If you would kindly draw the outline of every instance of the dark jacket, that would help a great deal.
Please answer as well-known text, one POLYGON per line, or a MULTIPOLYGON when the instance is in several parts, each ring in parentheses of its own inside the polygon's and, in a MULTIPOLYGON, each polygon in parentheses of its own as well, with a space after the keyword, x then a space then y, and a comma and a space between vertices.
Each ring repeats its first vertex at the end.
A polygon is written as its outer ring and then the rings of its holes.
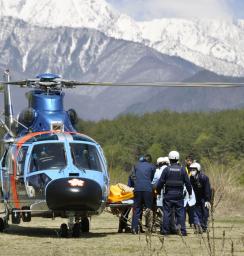
POLYGON ((190 173, 189 166, 185 165, 186 166, 183 166, 188 176, 190 176, 190 173))
POLYGON ((195 176, 196 177, 191 176, 190 179, 191 184, 195 193, 196 199, 196 203, 199 204, 202 202, 210 202, 211 198, 211 188, 208 176, 207 177, 204 173, 200 172, 200 173, 195 176))
POLYGON ((134 168, 135 174, 134 187, 134 191, 145 191, 152 192, 152 182, 155 172, 156 168, 155 165, 152 164, 145 161, 141 161, 137 163, 134 168))
POLYGON ((178 164, 175 163, 170 166, 167 167, 162 174, 157 185, 157 191, 160 191, 163 187, 164 189, 164 197, 167 198, 174 200, 180 200, 184 198, 183 192, 184 184, 190 196, 192 193, 192 189, 190 181, 185 169, 178 164))
POLYGON ((128 178, 127 186, 128 185, 130 187, 134 187, 135 185, 135 177, 133 172, 128 178))

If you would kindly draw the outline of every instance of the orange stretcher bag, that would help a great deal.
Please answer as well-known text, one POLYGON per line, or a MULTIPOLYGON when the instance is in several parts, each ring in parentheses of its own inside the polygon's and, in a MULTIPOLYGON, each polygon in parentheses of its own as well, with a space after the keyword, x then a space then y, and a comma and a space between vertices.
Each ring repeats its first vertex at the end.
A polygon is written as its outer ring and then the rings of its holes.
POLYGON ((113 203, 118 202, 120 202, 126 200, 133 199, 134 196, 133 189, 126 185, 121 183, 118 183, 118 184, 110 186, 110 193, 108 198, 109 202, 113 203))

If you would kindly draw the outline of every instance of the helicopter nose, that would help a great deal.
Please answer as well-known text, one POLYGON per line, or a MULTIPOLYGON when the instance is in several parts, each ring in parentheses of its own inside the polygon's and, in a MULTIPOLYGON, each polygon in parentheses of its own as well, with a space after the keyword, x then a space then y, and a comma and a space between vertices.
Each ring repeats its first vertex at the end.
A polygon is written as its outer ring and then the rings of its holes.
POLYGON ((63 179, 54 180, 50 182, 47 186, 46 191, 46 201, 49 209, 55 210, 74 211, 94 211, 98 210, 101 205, 102 201, 102 190, 99 184, 93 180, 87 179, 81 178, 83 179, 77 178, 61 178, 63 179))

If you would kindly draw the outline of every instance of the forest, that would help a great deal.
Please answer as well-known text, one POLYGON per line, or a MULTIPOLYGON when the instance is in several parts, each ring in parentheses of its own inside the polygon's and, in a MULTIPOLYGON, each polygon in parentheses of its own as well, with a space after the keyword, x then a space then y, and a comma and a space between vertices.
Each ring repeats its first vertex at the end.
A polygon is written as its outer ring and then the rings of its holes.
MULTIPOLYGON (((220 164, 228 167, 237 165, 240 166, 239 174, 243 174, 242 163, 244 158, 244 110, 227 110, 225 111, 203 113, 205 112, 185 113, 180 113, 165 111, 147 114, 140 116, 130 114, 119 117, 113 120, 102 120, 98 122, 94 122, 79 120, 77 127, 78 131, 89 135, 102 145, 107 158, 110 170, 117 170, 118 173, 123 170, 129 172, 134 163, 136 162, 139 156, 149 153, 152 155, 154 162, 160 156, 166 156, 170 150, 176 150, 180 152, 181 158, 181 162, 184 163, 184 158, 189 154, 193 154, 194 158, 203 164, 209 161, 216 164, 220 164)), ((240 181, 244 181, 243 175, 240 181)))

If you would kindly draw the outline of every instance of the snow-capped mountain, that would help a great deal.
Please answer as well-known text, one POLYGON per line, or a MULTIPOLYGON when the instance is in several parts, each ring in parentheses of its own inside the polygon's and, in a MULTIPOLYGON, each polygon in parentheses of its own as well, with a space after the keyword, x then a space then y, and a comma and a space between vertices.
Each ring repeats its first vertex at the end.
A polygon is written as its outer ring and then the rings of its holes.
MULTIPOLYGON (((0 18, 0 76, 7 67, 11 70, 11 76, 12 80, 29 78, 41 72, 52 72, 60 74, 67 79, 71 79, 87 81, 154 82, 159 81, 180 81, 191 77, 202 69, 178 57, 164 55, 153 49, 142 44, 128 41, 115 39, 107 36, 101 32, 97 30, 85 28, 72 28, 66 27, 50 28, 34 26, 21 20, 8 17, 0 18)), ((87 119, 112 118, 126 110, 128 106, 136 102, 145 101, 157 92, 148 88, 121 88, 89 87, 80 87, 73 90, 67 90, 67 101, 70 107, 77 109, 80 116, 87 119)), ((24 98, 23 91, 18 91, 14 96, 14 100, 17 110, 24 108, 26 103, 23 99, 24 98)), ((3 103, 0 97, 0 110, 3 103)))
POLYGON ((104 0, 40 0, 0 0, 0 16, 10 16, 21 19, 31 24, 43 27, 61 27, 84 28, 90 28, 98 30, 108 35, 113 35, 118 38, 138 41, 140 30, 136 23, 129 17, 127 15, 121 14, 114 9, 104 0))
POLYGON ((244 42, 244 30, 243 21, 238 21, 234 22, 221 20, 193 20, 171 19, 162 19, 149 22, 142 22, 139 24, 142 32, 142 37, 149 40, 148 45, 161 52, 171 55, 179 56, 207 69, 220 74, 236 76, 244 76, 244 52, 243 48, 244 42))
POLYGON ((41 0, 0 0, 0 16, 10 16, 24 20, 31 24, 40 26, 53 28, 62 26, 77 28, 83 27, 96 29, 111 37, 139 42, 151 47, 163 53, 175 56, 179 56, 200 66, 220 74, 240 76, 244 76, 244 52, 243 48, 244 42, 244 20, 235 21, 217 20, 194 20, 172 19, 162 19, 145 22, 137 22, 126 15, 120 13, 114 9, 104 0, 41 0))
MULTIPOLYGON (((88 81, 110 81, 137 82, 176 81, 189 80, 193 77, 197 81, 208 78, 201 66, 223 74, 238 75, 244 74, 243 54, 242 45, 244 41, 244 21, 237 22, 166 19, 157 20, 149 22, 137 22, 125 15, 119 13, 108 5, 104 0, 44 0, 40 1, 32 0, 0 0, 0 72, 7 67, 12 71, 12 79, 29 78, 38 73, 47 71, 61 74, 64 78, 88 81), (199 63, 198 67, 192 63, 199 63), (164 55, 164 53, 177 56, 164 55)), ((243 106, 243 90, 226 91, 222 90, 214 91, 210 89, 198 90, 180 90, 172 88, 120 88, 79 88, 67 92, 66 106, 76 108, 80 117, 87 119, 98 120, 102 118, 113 118, 119 114, 130 112, 143 113, 147 111, 157 111, 165 108, 178 111, 183 111, 229 108, 243 106)), ((13 91, 16 110, 24 108, 24 91, 13 91)), ((224 77, 209 75, 209 80, 223 81, 224 77)), ((4 102, 0 98, 0 108, 4 102)))

